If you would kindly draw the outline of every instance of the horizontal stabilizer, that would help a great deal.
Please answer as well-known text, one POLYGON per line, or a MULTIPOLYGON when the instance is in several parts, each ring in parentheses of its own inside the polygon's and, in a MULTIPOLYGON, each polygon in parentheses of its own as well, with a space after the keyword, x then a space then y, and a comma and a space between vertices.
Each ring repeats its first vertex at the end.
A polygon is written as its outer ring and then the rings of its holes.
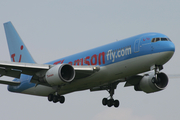
POLYGON ((0 80, 0 84, 10 85, 13 86, 17 86, 21 84, 21 82, 14 81, 10 81, 0 80))

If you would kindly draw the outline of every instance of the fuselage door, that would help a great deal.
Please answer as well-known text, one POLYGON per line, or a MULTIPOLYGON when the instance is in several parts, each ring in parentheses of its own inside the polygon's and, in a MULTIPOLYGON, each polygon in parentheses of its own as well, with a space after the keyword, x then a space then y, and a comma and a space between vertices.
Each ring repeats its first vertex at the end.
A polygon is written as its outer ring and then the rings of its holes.
POLYGON ((135 53, 139 52, 140 44, 140 39, 136 39, 138 40, 135 40, 134 47, 134 51, 135 53))

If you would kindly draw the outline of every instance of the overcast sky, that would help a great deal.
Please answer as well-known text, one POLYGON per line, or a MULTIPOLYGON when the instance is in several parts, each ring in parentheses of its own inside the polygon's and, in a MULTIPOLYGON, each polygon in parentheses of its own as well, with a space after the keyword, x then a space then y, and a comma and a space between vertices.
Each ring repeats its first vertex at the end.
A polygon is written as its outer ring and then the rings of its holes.
MULTIPOLYGON (((180 29, 180 0, 128 0, 66 0, 32 0, 28 2, 24 0, 16 0, 12 1, 8 0, 0 0, 0 61, 10 61, 10 58, 4 31, 3 23, 10 21, 12 22, 18 32, 37 63, 43 63, 63 57, 86 50, 126 38, 139 34, 149 32, 157 32, 165 34, 172 40, 176 47, 176 51, 172 59, 166 64, 164 66, 163 72, 169 75, 178 74, 180 73, 180 66, 179 62, 180 58, 180 43, 179 39, 180 29)), ((27 95, 13 93, 7 92, 7 85, 0 85, 0 118, 3 120, 10 120, 14 119, 19 120, 48 120, 52 119, 67 120, 120 120, 171 120, 169 119, 180 120, 179 110, 180 112, 180 78, 174 78, 169 80, 168 88, 160 92, 149 94, 134 91, 133 87, 125 88, 123 87, 124 83, 120 83, 115 92, 114 98, 118 99, 121 101, 119 108, 110 108, 102 106, 101 102, 102 98, 109 96, 106 91, 98 92, 91 92, 87 91, 77 92, 65 95, 66 101, 63 105, 59 104, 49 103, 46 97, 42 97, 27 95)))

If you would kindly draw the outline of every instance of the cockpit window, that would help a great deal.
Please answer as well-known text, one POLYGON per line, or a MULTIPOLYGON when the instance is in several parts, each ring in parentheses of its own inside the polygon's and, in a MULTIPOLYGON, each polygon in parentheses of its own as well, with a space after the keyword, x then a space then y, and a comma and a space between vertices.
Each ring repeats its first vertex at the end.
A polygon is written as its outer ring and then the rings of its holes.
POLYGON ((167 38, 161 38, 161 41, 168 41, 167 38))
POLYGON ((168 41, 172 41, 168 38, 167 37, 168 41))
POLYGON ((160 38, 156 38, 156 42, 161 40, 160 39, 160 38))
POLYGON ((152 42, 163 41, 172 41, 168 38, 154 38, 150 41, 152 42))
POLYGON ((154 38, 153 37, 152 42, 155 42, 156 39, 154 38))

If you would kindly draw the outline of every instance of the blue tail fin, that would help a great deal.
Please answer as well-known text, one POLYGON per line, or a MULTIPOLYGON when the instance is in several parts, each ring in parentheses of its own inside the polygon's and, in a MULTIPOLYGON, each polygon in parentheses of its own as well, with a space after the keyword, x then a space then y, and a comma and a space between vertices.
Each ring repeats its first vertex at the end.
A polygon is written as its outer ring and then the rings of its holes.
POLYGON ((4 27, 6 35, 8 45, 10 54, 11 61, 16 62, 32 63, 36 63, 35 62, 32 57, 28 51, 28 50, 18 34, 11 22, 6 22, 8 23, 4 23, 4 27))

